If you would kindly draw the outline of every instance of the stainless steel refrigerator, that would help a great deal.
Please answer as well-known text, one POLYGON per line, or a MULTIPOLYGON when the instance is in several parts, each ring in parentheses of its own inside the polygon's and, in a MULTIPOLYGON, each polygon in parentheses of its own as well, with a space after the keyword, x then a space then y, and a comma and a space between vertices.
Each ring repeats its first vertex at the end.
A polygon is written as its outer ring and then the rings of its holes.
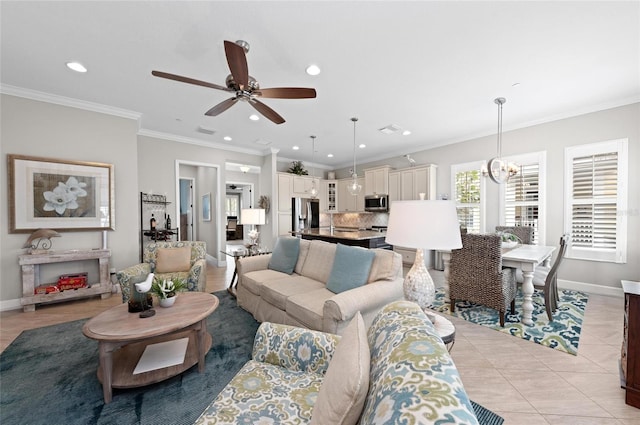
POLYGON ((320 219, 319 214, 319 199, 303 198, 292 198, 292 231, 298 231, 311 228, 319 228, 320 219))

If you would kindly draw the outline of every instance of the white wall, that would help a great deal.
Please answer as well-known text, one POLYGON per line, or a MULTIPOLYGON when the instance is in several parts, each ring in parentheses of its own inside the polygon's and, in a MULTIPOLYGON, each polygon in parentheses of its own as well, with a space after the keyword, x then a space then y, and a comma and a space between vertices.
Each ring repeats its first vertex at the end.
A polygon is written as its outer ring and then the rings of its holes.
MULTIPOLYGON (((17 154, 51 158, 99 162, 114 164, 115 184, 115 231, 109 232, 108 245, 112 252, 110 266, 119 269, 136 263, 138 259, 138 187, 136 136, 138 126, 135 120, 2 94, 0 99, 2 108, 0 132, 0 179, 1 226, 0 231, 0 310, 19 306, 19 298, 23 295, 18 255, 26 253, 22 246, 30 233, 8 234, 8 195, 6 154, 17 154)), ((60 238, 53 239, 53 250, 76 249, 89 249, 101 247, 101 232, 97 231, 79 232, 64 232, 60 238)))

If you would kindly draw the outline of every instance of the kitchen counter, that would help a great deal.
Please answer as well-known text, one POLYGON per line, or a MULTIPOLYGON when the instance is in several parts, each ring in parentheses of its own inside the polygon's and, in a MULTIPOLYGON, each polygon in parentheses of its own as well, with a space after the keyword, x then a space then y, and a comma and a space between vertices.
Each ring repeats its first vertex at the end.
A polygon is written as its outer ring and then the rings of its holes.
POLYGON ((311 240, 316 239, 334 243, 341 243, 345 245, 360 246, 367 248, 376 248, 393 249, 393 247, 385 242, 386 232, 381 232, 369 230, 346 230, 348 229, 332 231, 328 228, 313 228, 291 233, 295 236, 300 235, 303 239, 307 239, 311 240))

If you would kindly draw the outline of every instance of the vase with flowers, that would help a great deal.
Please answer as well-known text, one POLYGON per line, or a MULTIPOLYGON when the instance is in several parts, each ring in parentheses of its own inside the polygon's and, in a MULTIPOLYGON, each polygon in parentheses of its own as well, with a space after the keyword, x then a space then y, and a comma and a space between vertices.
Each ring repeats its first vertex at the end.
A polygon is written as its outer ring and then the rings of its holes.
POLYGON ((255 254, 258 250, 258 241, 260 233, 255 229, 252 229, 248 234, 250 242, 247 244, 247 248, 251 251, 252 254, 255 254))
POLYGON ((165 307, 171 307, 174 303, 178 292, 179 292, 187 288, 186 283, 181 279, 176 278, 172 279, 161 279, 156 277, 153 281, 150 292, 156 295, 158 298, 160 306, 165 307))

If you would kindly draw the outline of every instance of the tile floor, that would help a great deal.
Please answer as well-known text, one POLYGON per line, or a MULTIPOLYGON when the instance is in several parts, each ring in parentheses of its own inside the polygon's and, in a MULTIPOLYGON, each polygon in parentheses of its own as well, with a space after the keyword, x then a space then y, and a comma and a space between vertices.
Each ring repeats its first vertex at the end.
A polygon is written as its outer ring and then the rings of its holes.
MULTIPOLYGON (((456 342, 451 353, 457 366, 468 394, 474 400, 504 417, 506 425, 536 424, 609 425, 640 425, 640 410, 624 404, 624 392, 619 385, 618 362, 622 337, 623 299, 619 298, 591 295, 588 303, 577 357, 451 317, 452 322, 456 325, 456 342)), ((23 330, 90 317, 121 302, 120 296, 116 294, 105 301, 98 298, 41 306, 29 314, 18 310, 0 313, 0 350, 4 350, 23 330)), ((232 261, 227 268, 207 267, 207 291, 212 292, 226 288, 233 272, 232 261)), ((432 271, 434 281, 442 281, 442 272, 432 271)))

